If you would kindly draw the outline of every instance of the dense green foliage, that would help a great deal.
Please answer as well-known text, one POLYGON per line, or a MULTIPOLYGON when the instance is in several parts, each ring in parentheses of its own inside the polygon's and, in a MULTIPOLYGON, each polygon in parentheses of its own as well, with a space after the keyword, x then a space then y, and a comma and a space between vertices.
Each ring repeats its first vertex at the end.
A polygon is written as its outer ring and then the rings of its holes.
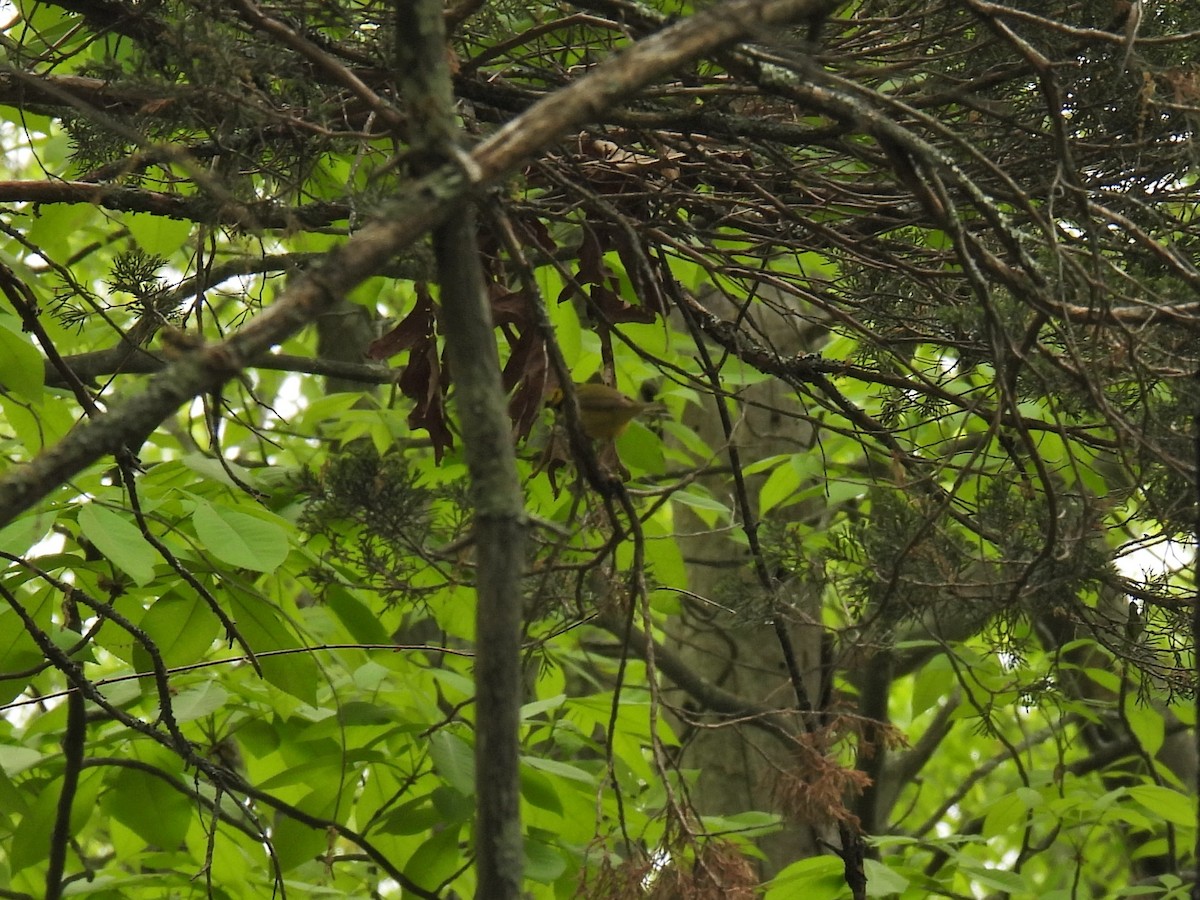
MULTIPOLYGON (((749 43, 673 66, 642 93, 575 119, 534 103, 588 77, 602 91, 603 61, 694 15, 690 3, 494 1, 449 7, 450 54, 468 152, 509 122, 554 124, 557 141, 508 160, 475 191, 484 266, 530 522, 523 595, 521 773, 525 889, 531 897, 929 897, 1187 896, 1197 864, 1193 546, 1196 517, 1197 226, 1194 126, 1200 118, 1200 7, 1149 3, 1135 33, 1106 3, 861 0, 840 5, 823 28, 751 26, 749 43), (583 439, 565 385, 597 377, 660 405, 611 444, 583 439)), ((386 263, 331 283, 326 266, 405 197, 433 208, 446 201, 411 186, 422 169, 397 88, 391 4, 370 0, 21 2, 1 9, 0 370, 0 897, 467 897, 475 886, 475 586, 480 579, 463 445, 432 256, 422 240, 395 249, 386 263), (242 355, 238 338, 286 309, 294 318, 271 351, 242 355), (170 414, 137 419, 161 395, 170 414)))

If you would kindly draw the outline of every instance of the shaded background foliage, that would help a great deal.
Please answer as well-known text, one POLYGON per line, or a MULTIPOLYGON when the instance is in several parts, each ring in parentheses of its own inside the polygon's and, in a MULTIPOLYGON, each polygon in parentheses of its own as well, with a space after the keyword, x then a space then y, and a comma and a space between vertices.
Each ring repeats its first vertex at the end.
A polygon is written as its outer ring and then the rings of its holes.
MULTIPOLYGON (((1195 521, 1196 144, 1200 11, 1185 3, 1147 4, 1134 30, 1128 3, 858 2, 692 63, 615 108, 601 108, 480 198, 482 254, 534 528, 526 585, 528 689, 522 724, 527 881, 535 895, 732 896, 775 874, 774 896, 902 893, 951 896, 1186 889, 1195 835, 1190 545, 1195 521), (594 457, 544 410, 546 399, 595 373, 670 409, 594 457), (746 805, 733 806, 695 771, 742 754, 769 760, 766 773, 738 770, 746 805)), ((472 890, 472 553, 457 426, 429 251, 415 245, 345 294, 329 314, 109 459, 47 489, 47 501, 1 531, 3 615, 5 893, 15 897, 62 893, 260 895, 263 891, 432 896, 472 890)), ((396 87, 392 5, 368 2, 123 2, 15 3, 4 32, 0 103, 6 107, 0 386, 4 460, 13 471, 167 364, 235 333, 368 223, 419 169, 396 87)), ((689 5, 585 0, 568 3, 460 3, 446 11, 461 126, 475 142, 632 44, 692 15, 689 5)))

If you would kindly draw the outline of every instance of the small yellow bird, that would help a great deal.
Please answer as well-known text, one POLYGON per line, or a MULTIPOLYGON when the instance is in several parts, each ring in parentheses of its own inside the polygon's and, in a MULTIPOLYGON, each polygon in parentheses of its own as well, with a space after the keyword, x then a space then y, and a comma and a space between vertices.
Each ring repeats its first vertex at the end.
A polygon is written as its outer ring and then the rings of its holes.
POLYGON ((664 409, 660 404, 640 402, 629 397, 612 387, 598 382, 575 384, 575 391, 579 406, 583 431, 589 438, 603 440, 614 440, 622 434, 631 421, 644 413, 664 409))

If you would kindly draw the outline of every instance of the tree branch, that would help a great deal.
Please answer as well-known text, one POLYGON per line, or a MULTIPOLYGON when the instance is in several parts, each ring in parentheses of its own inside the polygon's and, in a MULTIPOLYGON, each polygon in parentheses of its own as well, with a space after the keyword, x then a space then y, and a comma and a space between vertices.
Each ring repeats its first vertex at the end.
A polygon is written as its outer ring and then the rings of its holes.
POLYGON ((108 413, 80 426, 28 464, 14 467, 0 480, 0 526, 7 523, 91 463, 146 434, 181 405, 235 377, 248 362, 295 332, 343 297, 344 293, 386 265, 395 253, 433 228, 467 192, 496 181, 566 131, 620 103, 661 75, 690 60, 766 27, 809 16, 823 6, 818 0, 730 0, 669 27, 594 67, 588 74, 537 103, 484 141, 460 165, 450 165, 410 184, 393 201, 382 206, 376 219, 333 251, 270 307, 226 340, 193 353, 164 370, 137 396, 113 404, 108 413))
POLYGON ((0 202, 86 204, 123 212, 139 212, 204 224, 279 229, 322 227, 348 218, 351 211, 347 204, 318 202, 295 207, 268 201, 244 204, 225 201, 219 203, 208 197, 174 195, 127 186, 78 181, 0 181, 0 202))
MULTIPOLYGON (((290 354, 267 352, 252 358, 245 364, 245 368, 294 373, 337 378, 368 384, 390 384, 397 378, 397 371, 381 364, 354 363, 290 354)), ((89 382, 104 376, 161 373, 170 362, 150 351, 118 345, 104 350, 92 351, 62 358, 62 362, 83 382, 89 382)), ((47 361, 44 382, 50 387, 70 387, 68 381, 59 370, 47 361)))

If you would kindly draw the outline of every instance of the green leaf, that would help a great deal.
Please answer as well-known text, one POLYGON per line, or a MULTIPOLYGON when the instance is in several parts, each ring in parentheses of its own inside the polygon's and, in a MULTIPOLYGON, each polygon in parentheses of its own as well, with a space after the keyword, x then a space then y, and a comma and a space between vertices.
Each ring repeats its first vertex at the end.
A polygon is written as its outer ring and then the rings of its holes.
POLYGON ((985 838, 990 838, 1010 834, 1012 830, 1022 826, 1029 808, 1023 795, 1014 792, 997 798, 991 805, 985 818, 982 833, 985 838))
POLYGON ((260 517, 213 505, 202 500, 194 511, 193 522, 198 538, 207 550, 223 562, 233 566, 260 572, 273 572, 283 563, 289 552, 287 532, 281 525, 260 517))
POLYGON ((960 871, 969 877, 973 885, 983 886, 1018 896, 1035 896, 1030 890, 1031 885, 1020 875, 1007 870, 968 863, 960 857, 960 871))
POLYGON ((956 679, 954 672, 945 656, 937 656, 914 674, 910 716, 915 719, 938 703, 947 696, 956 679))
POLYGON ((909 887, 909 880, 880 862, 870 858, 863 860, 864 871, 867 881, 867 897, 885 897, 903 893, 909 887))
POLYGON ((744 837, 757 837, 778 832, 784 827, 782 819, 779 814, 752 810, 723 816, 704 816, 701 820, 710 833, 723 833, 738 834, 744 837))
POLYGON ((398 710, 389 705, 359 701, 351 701, 343 706, 338 717, 328 720, 345 727, 370 727, 384 725, 390 725, 401 720, 398 710))
POLYGON ((185 246, 191 233, 192 223, 188 221, 171 219, 164 216, 145 213, 125 214, 123 221, 140 247, 148 253, 166 258, 178 253, 181 247, 185 246))
POLYGON ((288 766, 259 785, 261 789, 273 791, 286 786, 337 783, 345 756, 330 742, 320 742, 316 745, 325 751, 302 762, 289 762, 288 766))
POLYGON ((16 776, 36 765, 45 758, 44 754, 34 749, 20 746, 0 745, 0 770, 9 776, 16 776))
POLYGON ((789 499, 800 485, 801 481, 800 473, 788 457, 787 461, 777 466, 763 484, 759 493, 759 506, 760 514, 764 515, 772 509, 789 499))
POLYGON ((566 869, 567 863, 561 850, 548 842, 529 836, 524 841, 524 875, 530 880, 544 884, 550 884, 560 877, 566 869))
POLYGON ((1165 738, 1165 723, 1162 713, 1156 708, 1148 704, 1129 704, 1125 710, 1127 721, 1146 753, 1150 756, 1156 755, 1163 745, 1165 738))
POLYGON ((532 770, 526 766, 522 766, 520 772, 521 795, 527 802, 536 807, 559 815, 563 814, 563 804, 553 781, 546 775, 532 770))
POLYGON ((74 426, 73 406, 58 402, 40 402, 32 404, 14 398, 0 395, 0 410, 20 442, 29 451, 35 453, 56 442, 74 426))
POLYGON ((647 426, 635 420, 630 425, 627 431, 619 437, 616 443, 619 457, 636 478, 647 475, 661 474, 665 470, 662 442, 647 426))
POLYGON ((433 890, 452 876, 462 864, 462 855, 459 845, 459 826, 452 826, 439 831, 421 845, 408 861, 403 870, 406 877, 428 890, 433 890))
MULTIPOLYGON (((206 602, 198 596, 184 597, 173 592, 156 601, 143 616, 139 626, 153 640, 167 667, 194 663, 209 650, 221 631, 221 624, 206 602)), ((148 653, 140 642, 135 642, 133 650, 134 664, 139 671, 146 672, 152 668, 148 653)))
POLYGON ((365 603, 347 589, 335 584, 330 586, 323 596, 325 603, 356 641, 367 644, 384 644, 391 643, 390 635, 381 623, 378 614, 365 603))
POLYGON ((42 539, 54 524, 56 520, 56 514, 52 511, 39 511, 32 514, 21 517, 0 530, 0 550, 19 556, 24 554, 42 539))
POLYGON ((473 749, 461 738, 445 729, 434 732, 430 740, 430 753, 436 771, 445 781, 465 796, 475 796, 475 769, 473 749))
POLYGON ((149 844, 165 848, 174 847, 183 842, 191 823, 194 809, 193 803, 186 794, 173 787, 170 782, 140 770, 122 768, 110 779, 102 805, 104 810, 140 836, 149 844))
MULTIPOLYGON (((279 865, 285 871, 289 871, 321 855, 329 849, 330 837, 326 830, 298 821, 282 812, 276 814, 272 837, 272 845, 279 865)), ((326 784, 322 784, 304 796, 295 806, 303 812, 322 819, 330 819, 338 810, 338 790, 326 784)))
POLYGON ((260 664, 265 677, 270 683, 308 703, 315 704, 317 687, 320 682, 320 675, 317 665, 310 653, 302 651, 299 643, 283 620, 278 609, 259 596, 231 589, 225 595, 230 605, 230 612, 238 631, 252 649, 257 651, 280 650, 298 650, 295 654, 283 654, 260 660, 260 664))
POLYGON ((44 362, 41 352, 19 331, 19 327, 11 316, 0 316, 0 390, 9 391, 32 403, 41 403, 44 389, 44 362))
POLYGON ((526 756, 522 758, 522 763, 543 772, 586 784, 594 784, 596 779, 594 775, 582 769, 567 763, 551 759, 530 756, 526 756))
POLYGON ((1197 821, 1194 798, 1169 788, 1157 785, 1139 785, 1128 789, 1128 795, 1144 806, 1154 815, 1177 826, 1194 827, 1197 821))
POLYGON ((73 252, 73 245, 79 238, 79 233, 100 218, 98 208, 89 204, 62 205, 58 204, 46 204, 38 206, 26 233, 32 243, 51 255, 67 257, 73 252))
POLYGON ((25 797, 20 790, 2 769, 0 769, 0 828, 6 833, 11 833, 14 829, 15 817, 25 815, 29 806, 25 797))
POLYGON ((79 510, 78 521, 81 533, 110 561, 140 586, 148 585, 154 578, 154 566, 159 560, 157 552, 146 540, 138 528, 125 518, 108 508, 93 502, 85 505, 79 510))
POLYGON ((766 457, 754 461, 744 466, 742 471, 744 476, 752 476, 763 472, 772 471, 783 465, 788 464, 792 458, 792 454, 789 453, 785 454, 779 454, 766 457))
POLYGON ((525 704, 519 710, 520 721, 525 722, 538 716, 545 712, 561 708, 567 700, 566 694, 559 694, 525 704))
POLYGON ((729 507, 706 494, 700 486, 694 484, 673 494, 672 499, 680 504, 689 507, 707 525, 712 526, 719 520, 729 520, 731 516, 729 507))
POLYGON ((232 472, 245 483, 250 482, 254 476, 250 471, 228 460, 223 464, 219 460, 201 453, 189 453, 182 457, 181 462, 190 470, 206 479, 220 484, 231 489, 241 489, 230 474, 232 472))
POLYGON ((171 705, 176 721, 182 723, 192 721, 208 716, 224 707, 229 699, 228 692, 215 681, 207 681, 199 685, 181 692, 174 699, 171 705))
POLYGON ((1099 685, 1115 693, 1119 691, 1120 686, 1121 676, 1112 671, 1093 667, 1088 667, 1083 670, 1085 674, 1099 685))
POLYGON ((386 834, 409 835, 422 833, 442 822, 441 815, 433 805, 431 796, 423 796, 407 802, 388 812, 379 822, 377 827, 379 831, 386 834))
MULTIPOLYGON (((23 817, 11 839, 8 859, 10 871, 14 874, 39 863, 47 857, 52 833, 57 816, 57 807, 61 793, 62 779, 57 778, 42 787, 35 800, 23 817)), ((76 836, 90 818, 96 808, 96 799, 102 783, 101 772, 95 768, 81 773, 71 810, 69 826, 69 836, 76 836)))
MULTIPOLYGON (((36 665, 43 660, 43 654, 26 629, 23 621, 9 608, 0 607, 0 672, 16 673, 36 665)), ((61 596, 51 588, 39 592, 33 599, 25 598, 26 611, 41 628, 53 630, 52 616, 60 608, 61 596)), ((26 678, 0 678, 0 695, 6 703, 19 695, 30 685, 26 678)))
POLYGON ((763 900, 794 900, 799 897, 808 900, 835 900, 849 894, 845 883, 844 864, 840 859, 826 855, 805 859, 787 866, 771 881, 763 900))
MULTIPOLYGON (((0 609, 0 674, 16 673, 31 669, 43 661, 43 653, 27 631, 21 619, 10 609, 0 609)), ((28 686, 27 678, 11 677, 0 679, 0 703, 7 703, 21 694, 28 686)))
POLYGON ((460 824, 469 821, 475 812, 475 807, 471 795, 466 795, 452 787, 443 785, 434 789, 431 796, 436 810, 442 823, 453 824, 460 824))

